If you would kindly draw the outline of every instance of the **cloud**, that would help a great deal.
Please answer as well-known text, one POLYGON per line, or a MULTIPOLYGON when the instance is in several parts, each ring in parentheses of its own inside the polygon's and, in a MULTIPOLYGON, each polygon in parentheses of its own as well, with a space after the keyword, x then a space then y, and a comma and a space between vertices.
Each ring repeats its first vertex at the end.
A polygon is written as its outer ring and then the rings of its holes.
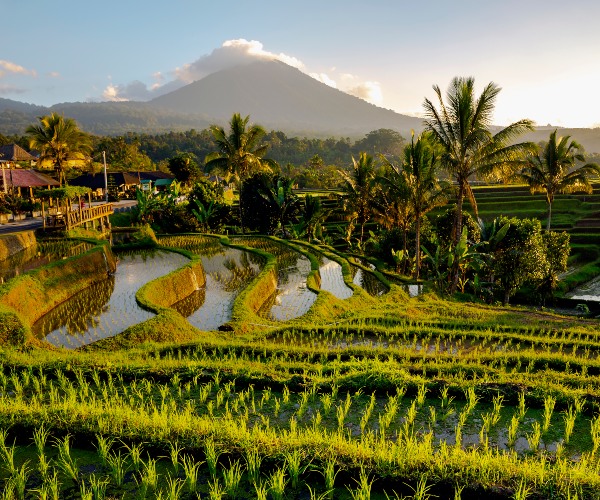
POLYGON ((34 70, 29 70, 15 63, 5 60, 0 60, 0 77, 2 77, 8 73, 13 74, 29 76, 37 77, 37 72, 34 70))
POLYGON ((303 63, 296 58, 283 53, 276 54, 271 52, 265 51, 261 42, 254 40, 237 39, 225 41, 221 47, 213 50, 210 54, 203 56, 194 62, 175 69, 173 72, 175 79, 187 84, 194 82, 216 72, 239 65, 248 64, 258 59, 269 60, 278 60, 297 68, 301 69, 304 67, 303 63))
POLYGON ((61 76, 59 72, 55 71, 53 71, 48 73, 48 76, 52 78, 59 78, 61 76))
MULTIPOLYGON (((376 105, 381 105, 383 102, 383 95, 379 82, 373 81, 361 81, 357 76, 350 74, 342 74, 339 78, 339 82, 325 73, 309 73, 309 76, 319 81, 332 87, 376 105)), ((331 71, 335 72, 335 66, 331 71)))
POLYGON ((18 87, 6 84, 0 84, 0 95, 18 94, 22 94, 27 92, 27 90, 23 88, 18 87))
MULTIPOLYGON (((129 100, 146 101, 173 91, 216 72, 236 66, 252 63, 258 59, 281 61, 302 71, 320 82, 366 100, 374 104, 382 104, 382 92, 378 82, 370 81, 361 81, 355 76, 348 74, 342 74, 339 82, 325 73, 308 72, 303 62, 296 58, 284 53, 276 53, 265 50, 262 43, 256 40, 237 39, 225 41, 220 47, 192 62, 176 68, 166 75, 161 72, 153 74, 154 83, 147 85, 138 80, 125 85, 110 83, 105 89, 102 96, 107 101, 125 101, 129 100)), ((337 68, 333 67, 329 70, 334 73, 337 68)))
POLYGON ((102 98, 108 101, 119 102, 132 100, 139 101, 146 101, 151 99, 155 96, 151 90, 142 82, 137 80, 125 85, 116 85, 111 83, 103 90, 102 98))
POLYGON ((337 88, 337 84, 336 81, 329 77, 327 74, 323 73, 309 73, 309 77, 310 76, 318 81, 327 85, 334 88, 337 88))
POLYGON ((365 81, 344 90, 346 92, 349 94, 362 99, 376 105, 381 105, 383 102, 383 96, 381 88, 379 82, 373 81, 365 81))

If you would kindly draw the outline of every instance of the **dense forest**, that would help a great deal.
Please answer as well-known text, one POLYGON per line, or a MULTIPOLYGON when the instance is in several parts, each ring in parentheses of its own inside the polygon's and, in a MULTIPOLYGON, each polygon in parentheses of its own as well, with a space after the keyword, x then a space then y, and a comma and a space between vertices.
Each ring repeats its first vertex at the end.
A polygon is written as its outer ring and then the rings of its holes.
MULTIPOLYGON (((269 145, 269 157, 275 160, 286 175, 298 179, 303 187, 330 187, 340 181, 336 173, 337 168, 350 168, 352 156, 357 156, 362 150, 374 154, 382 153, 388 156, 396 156, 401 152, 405 139, 396 131, 389 129, 380 129, 366 134, 363 138, 353 141, 349 138, 329 138, 325 139, 313 138, 288 137, 283 131, 272 131, 266 135, 264 142, 269 145)), ((166 170, 170 159, 182 154, 190 154, 198 164, 202 164, 206 156, 215 149, 212 133, 209 129, 197 130, 192 129, 184 132, 171 132, 159 134, 149 134, 129 133, 118 137, 94 136, 94 151, 92 155, 98 169, 102 151, 106 152, 110 170, 166 170)), ((16 143, 29 150, 28 137, 19 135, 5 136, 0 135, 0 144, 16 143)))

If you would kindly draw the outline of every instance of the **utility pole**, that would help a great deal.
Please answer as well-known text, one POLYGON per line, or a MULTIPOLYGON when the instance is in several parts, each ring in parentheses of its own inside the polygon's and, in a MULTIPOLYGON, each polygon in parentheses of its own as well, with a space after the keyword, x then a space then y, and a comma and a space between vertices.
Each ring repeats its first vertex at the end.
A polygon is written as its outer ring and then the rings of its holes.
POLYGON ((105 194, 105 202, 108 203, 108 195, 107 176, 107 172, 106 155, 104 150, 102 153, 103 154, 104 174, 105 194))

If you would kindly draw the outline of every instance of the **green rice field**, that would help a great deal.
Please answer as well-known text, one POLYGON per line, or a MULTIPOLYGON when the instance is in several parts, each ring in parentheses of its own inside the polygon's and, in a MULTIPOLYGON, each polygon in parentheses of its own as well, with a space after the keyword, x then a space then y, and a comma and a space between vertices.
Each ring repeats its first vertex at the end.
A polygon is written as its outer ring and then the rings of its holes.
MULTIPOLYGON (((44 334, 22 346, 2 346, 0 354, 0 498, 120 498, 357 499, 596 498, 600 497, 600 340, 597 320, 517 307, 490 306, 442 299, 423 288, 411 294, 404 286, 385 280, 358 261, 349 262, 331 249, 258 237, 228 239, 196 235, 161 238, 160 259, 177 249, 171 264, 175 273, 193 254, 202 260, 207 278, 204 293, 168 309, 171 316, 149 312, 132 328, 66 348, 43 341, 44 334), (206 327, 193 325, 192 317, 203 308, 220 320, 206 327), (253 308, 259 297, 267 276, 273 276, 274 295, 262 297, 263 306, 253 308), (286 317, 272 312, 283 296, 297 312, 286 317), (167 331, 187 324, 186 336, 176 340, 167 331), (217 301, 210 298, 211 284, 218 287, 217 301), (315 296, 307 306, 303 294, 315 296)), ((65 308, 67 317, 89 306, 96 315, 117 287, 114 276, 65 308)), ((159 275, 137 271, 134 289, 159 275)), ((168 270, 147 257, 147 267, 168 270)), ((114 322, 129 311, 114 312, 114 322)), ((121 255, 122 263, 139 258, 121 255)))

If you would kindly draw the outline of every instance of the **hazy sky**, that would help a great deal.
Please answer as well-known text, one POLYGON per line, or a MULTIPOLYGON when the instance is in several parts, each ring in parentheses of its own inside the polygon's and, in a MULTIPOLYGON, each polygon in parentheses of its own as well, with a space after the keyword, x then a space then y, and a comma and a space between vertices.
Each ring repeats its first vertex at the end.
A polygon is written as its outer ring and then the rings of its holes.
POLYGON ((502 124, 529 117, 538 123, 577 127, 600 126, 600 3, 596 0, 431 0, 427 1, 381 0, 294 0, 209 2, 201 0, 105 0, 99 3, 79 0, 0 0, 3 20, 0 35, 0 97, 44 105, 68 101, 146 100, 228 66, 258 57, 279 58, 330 85, 401 113, 420 114, 424 97, 433 98, 433 83, 445 90, 453 76, 474 76, 479 91, 491 80, 503 88, 497 102, 495 121, 502 124))

